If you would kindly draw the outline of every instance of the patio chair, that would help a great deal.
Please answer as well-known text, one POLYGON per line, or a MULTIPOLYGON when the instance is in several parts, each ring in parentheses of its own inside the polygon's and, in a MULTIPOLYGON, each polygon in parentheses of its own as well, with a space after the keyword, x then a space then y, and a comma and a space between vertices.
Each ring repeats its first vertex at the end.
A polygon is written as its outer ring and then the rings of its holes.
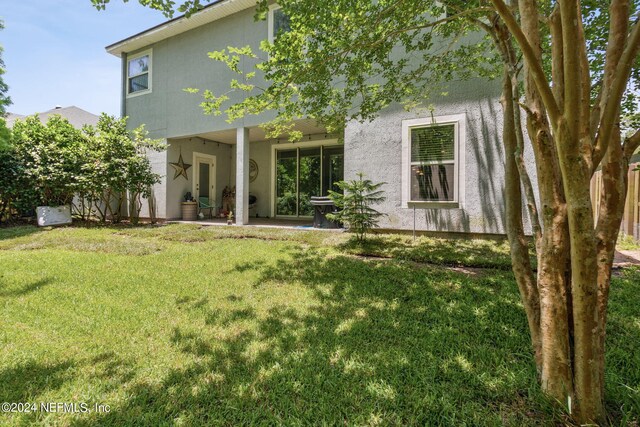
POLYGON ((215 207, 215 201, 214 203, 210 203, 209 198, 205 196, 206 197, 199 197, 198 200, 198 214, 199 214, 206 210, 209 210, 209 218, 213 218, 213 210, 215 207))

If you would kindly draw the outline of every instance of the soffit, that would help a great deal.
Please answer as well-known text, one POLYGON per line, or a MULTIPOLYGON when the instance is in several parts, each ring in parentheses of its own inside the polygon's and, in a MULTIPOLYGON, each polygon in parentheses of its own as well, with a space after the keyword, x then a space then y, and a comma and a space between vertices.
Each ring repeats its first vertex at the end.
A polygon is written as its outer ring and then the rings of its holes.
POLYGON ((256 5, 255 0, 219 0, 187 18, 183 16, 176 18, 115 43, 106 47, 107 52, 117 57, 121 57, 123 53, 133 52, 174 36, 210 23, 249 8, 256 5))

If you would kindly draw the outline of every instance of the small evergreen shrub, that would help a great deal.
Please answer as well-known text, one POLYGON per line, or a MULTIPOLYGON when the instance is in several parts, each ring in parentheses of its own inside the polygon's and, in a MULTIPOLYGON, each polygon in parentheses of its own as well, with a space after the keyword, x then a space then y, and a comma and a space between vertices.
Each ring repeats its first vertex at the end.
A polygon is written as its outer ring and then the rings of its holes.
POLYGON ((343 192, 329 191, 329 196, 335 204, 339 211, 332 214, 327 214, 328 219, 341 223, 356 235, 356 239, 361 242, 365 239, 366 235, 373 228, 377 226, 379 217, 383 215, 372 207, 372 206, 382 202, 386 199, 384 196, 384 191, 379 189, 386 183, 374 183, 370 180, 364 178, 364 173, 357 173, 358 179, 350 181, 343 181, 336 183, 343 192))

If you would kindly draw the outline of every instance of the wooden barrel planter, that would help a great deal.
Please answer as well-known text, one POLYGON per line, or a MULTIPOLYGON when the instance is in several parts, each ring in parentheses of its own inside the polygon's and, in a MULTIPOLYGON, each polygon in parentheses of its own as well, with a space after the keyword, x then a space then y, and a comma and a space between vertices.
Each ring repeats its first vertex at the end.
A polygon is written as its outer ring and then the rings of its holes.
POLYGON ((182 202, 181 205, 182 216, 182 220, 187 221, 195 221, 197 218, 197 202, 182 202))

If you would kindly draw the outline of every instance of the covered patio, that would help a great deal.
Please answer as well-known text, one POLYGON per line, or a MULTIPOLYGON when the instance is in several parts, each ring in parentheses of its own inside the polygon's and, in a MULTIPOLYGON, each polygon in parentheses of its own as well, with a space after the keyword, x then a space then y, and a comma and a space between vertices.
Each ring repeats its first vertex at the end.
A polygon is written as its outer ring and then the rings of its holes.
MULTIPOLYGON (((313 221, 309 220, 296 220, 272 218, 250 218, 250 223, 243 226, 270 228, 296 229, 305 230, 318 230, 317 228, 313 228, 313 221)), ((211 219, 199 219, 195 221, 184 221, 180 220, 172 221, 167 221, 170 223, 175 223, 194 224, 206 226, 227 226, 227 220, 220 218, 215 218, 211 219)), ((334 230, 343 230, 341 229, 331 229, 334 230)), ((330 229, 322 229, 326 231, 330 229)))
POLYGON ((283 227, 307 227, 312 225, 313 208, 310 203, 310 197, 327 195, 328 190, 337 188, 335 183, 344 179, 344 150, 336 135, 327 134, 325 128, 318 126, 313 119, 295 121, 295 128, 304 135, 301 141, 291 144, 286 136, 279 139, 267 139, 264 130, 258 126, 233 128, 219 131, 202 133, 169 139, 167 192, 166 197, 168 220, 179 220, 183 218, 180 205, 189 197, 212 208, 197 209, 204 214, 198 217, 198 223, 209 224, 226 224, 226 216, 232 211, 235 224, 283 227), (180 159, 190 167, 185 179, 171 179, 180 159))

